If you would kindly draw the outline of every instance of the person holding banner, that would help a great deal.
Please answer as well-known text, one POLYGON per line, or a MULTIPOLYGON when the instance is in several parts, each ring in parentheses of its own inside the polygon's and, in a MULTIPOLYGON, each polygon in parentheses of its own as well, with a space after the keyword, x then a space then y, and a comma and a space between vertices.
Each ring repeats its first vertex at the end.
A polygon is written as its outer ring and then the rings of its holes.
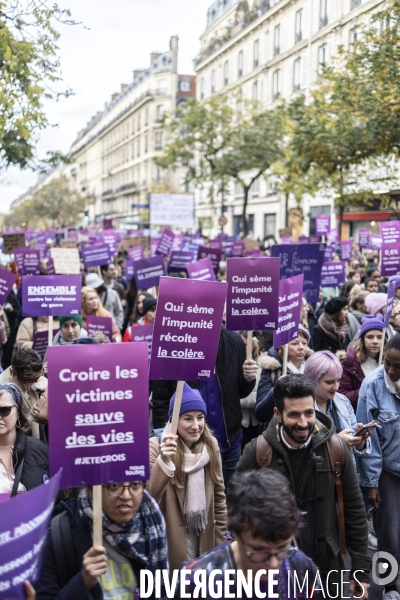
POLYGON ((121 335, 117 326, 112 316, 102 305, 99 296, 94 288, 87 287, 83 287, 81 291, 82 295, 82 325, 85 330, 87 327, 87 316, 90 315, 98 317, 107 317, 112 319, 112 336, 114 342, 121 342, 121 335))
POLYGON ((139 582, 141 569, 148 569, 154 574, 156 570, 168 569, 167 547, 165 523, 161 511, 156 502, 144 488, 144 481, 133 481, 121 483, 114 483, 102 486, 102 514, 103 546, 93 546, 93 507, 92 488, 86 487, 80 489, 78 497, 62 503, 65 512, 61 515, 59 525, 53 518, 50 534, 47 536, 39 578, 35 585, 38 600, 72 599, 77 600, 89 598, 99 599, 120 597, 129 598, 140 598, 139 582))
POLYGON ((49 466, 48 447, 41 441, 25 434, 23 430, 29 428, 30 415, 27 411, 20 391, 15 385, 8 383, 0 383, 0 502, 15 496, 20 493, 24 493, 40 485, 49 481, 49 466))
MULTIPOLYGON (((31 348, 33 347, 35 333, 38 331, 48 331, 49 325, 49 317, 45 316, 40 316, 38 317, 28 317, 23 319, 20 324, 17 332, 16 343, 19 350, 31 348)), ((53 331, 58 329, 58 317, 53 317, 53 331)))
MULTIPOLYGON (((143 325, 154 325, 155 320, 157 303, 157 299, 151 296, 144 298, 142 305, 142 312, 143 316, 135 323, 132 324, 132 327, 139 327, 143 325)), ((131 327, 128 327, 125 331, 122 341, 125 342, 131 342, 132 340, 131 327)))
POLYGON ((86 277, 86 286, 94 288, 97 292, 104 308, 112 315, 120 331, 123 329, 124 313, 120 298, 118 294, 114 289, 108 288, 104 285, 104 281, 99 277, 97 273, 89 273, 86 277))
POLYGON ((176 394, 171 399, 169 407, 169 420, 160 443, 158 437, 150 438, 150 455, 151 475, 149 489, 150 493, 159 503, 166 521, 169 551, 170 570, 179 569, 185 560, 192 560, 207 551, 224 542, 223 533, 226 529, 226 503, 220 453, 217 442, 205 422, 207 407, 198 390, 191 389, 185 382, 183 390, 178 427, 176 436, 169 434, 176 394))
POLYGON ((330 299, 324 307, 324 311, 318 319, 318 325, 312 329, 311 334, 312 346, 315 351, 328 350, 334 353, 339 350, 345 350, 350 342, 349 331, 348 308, 348 299, 343 297, 335 297, 330 299))

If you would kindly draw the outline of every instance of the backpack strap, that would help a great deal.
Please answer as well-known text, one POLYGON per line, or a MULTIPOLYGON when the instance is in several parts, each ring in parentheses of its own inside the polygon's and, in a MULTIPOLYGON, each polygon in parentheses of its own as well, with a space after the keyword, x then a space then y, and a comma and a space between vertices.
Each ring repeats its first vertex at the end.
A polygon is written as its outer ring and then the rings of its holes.
POLYGON ((258 468, 269 468, 271 464, 272 460, 272 448, 268 441, 265 438, 262 434, 258 436, 256 444, 256 460, 258 468))
POLYGON ((334 433, 328 440, 327 447, 333 473, 335 477, 335 482, 337 499, 338 513, 339 537, 340 549, 342 558, 346 559, 346 544, 345 525, 343 491, 341 479, 341 472, 342 468, 345 463, 345 451, 341 440, 338 435, 334 433))
POLYGON ((51 524, 51 535, 55 559, 57 572, 58 581, 61 589, 74 577, 77 571, 76 566, 74 547, 68 514, 65 510, 52 519, 51 524))
POLYGON ((24 457, 22 457, 21 461, 15 473, 15 476, 11 494, 10 497, 12 498, 16 496, 17 496, 19 486, 23 469, 24 463, 24 457))

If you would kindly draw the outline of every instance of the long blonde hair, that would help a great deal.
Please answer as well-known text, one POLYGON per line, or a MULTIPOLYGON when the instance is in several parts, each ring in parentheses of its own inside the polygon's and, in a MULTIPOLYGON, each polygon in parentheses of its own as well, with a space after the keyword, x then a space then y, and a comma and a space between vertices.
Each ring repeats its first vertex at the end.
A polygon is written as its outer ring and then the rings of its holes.
MULTIPOLYGON (((210 429, 205 423, 204 425, 204 429, 199 441, 194 444, 191 449, 195 453, 201 452, 203 444, 204 444, 208 452, 210 460, 204 469, 207 469, 210 475, 211 481, 215 483, 222 480, 218 474, 219 459, 219 452, 216 448, 215 442, 210 429)), ((176 468, 171 482, 178 488, 183 488, 185 475, 184 470, 185 454, 184 443, 178 432, 177 450, 175 458, 173 461, 176 468)))
POLYGON ((83 319, 87 317, 86 308, 85 309, 86 298, 89 293, 93 293, 97 295, 98 299, 98 306, 97 310, 93 313, 92 312, 93 316, 102 317, 106 317, 110 315, 103 306, 101 301, 95 289, 90 287, 84 286, 81 291, 82 315, 83 319))

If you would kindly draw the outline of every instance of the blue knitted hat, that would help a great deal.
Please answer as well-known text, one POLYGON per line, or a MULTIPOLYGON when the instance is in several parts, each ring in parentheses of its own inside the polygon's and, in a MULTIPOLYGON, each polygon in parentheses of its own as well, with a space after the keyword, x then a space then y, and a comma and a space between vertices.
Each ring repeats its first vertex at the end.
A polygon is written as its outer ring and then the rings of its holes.
MULTIPOLYGON (((185 382, 184 384, 181 404, 180 415, 192 411, 199 411, 203 412, 206 417, 207 413, 207 407, 198 390, 192 388, 185 382)), ((170 401, 169 408, 169 420, 172 420, 173 409, 175 404, 176 392, 175 392, 170 401)))

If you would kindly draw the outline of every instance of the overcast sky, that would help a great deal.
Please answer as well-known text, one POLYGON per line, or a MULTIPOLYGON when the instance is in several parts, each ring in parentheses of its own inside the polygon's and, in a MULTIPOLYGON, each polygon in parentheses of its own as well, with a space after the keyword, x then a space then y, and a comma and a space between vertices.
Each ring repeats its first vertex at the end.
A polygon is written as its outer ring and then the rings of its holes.
MULTIPOLYGON (((45 157, 47 150, 59 150, 67 152, 77 133, 97 111, 102 109, 113 93, 120 90, 120 84, 132 82, 132 70, 149 67, 151 51, 165 51, 169 49, 169 40, 172 35, 179 35, 179 63, 178 68, 180 73, 194 73, 192 59, 199 53, 199 37, 205 29, 207 8, 212 4, 212 0, 70 0, 60 0, 58 4, 71 10, 73 18, 83 24, 69 27, 61 26, 60 54, 63 82, 74 91, 74 96, 56 102, 47 102, 45 106, 50 123, 58 126, 49 128, 42 132, 38 148, 40 157, 45 157)), ((0 175, 0 212, 7 212, 11 202, 36 182, 36 173, 10 168, 6 173, 0 175)))

